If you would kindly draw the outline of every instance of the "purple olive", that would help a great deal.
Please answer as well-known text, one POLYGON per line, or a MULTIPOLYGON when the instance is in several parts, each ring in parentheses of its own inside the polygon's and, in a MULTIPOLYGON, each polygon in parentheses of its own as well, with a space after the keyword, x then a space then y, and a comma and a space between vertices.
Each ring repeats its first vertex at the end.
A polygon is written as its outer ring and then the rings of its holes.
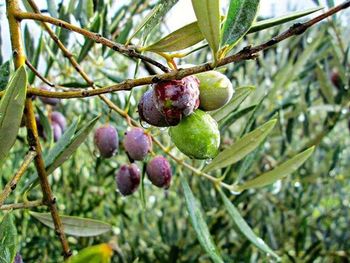
MULTIPOLYGON (((54 106, 55 106, 61 101, 57 98, 41 97, 39 97, 41 101, 45 104, 51 105, 54 106)), ((50 89, 46 87, 41 87, 40 90, 46 91, 50 91, 50 89)))
POLYGON ((57 142, 60 138, 61 137, 63 132, 60 125, 58 123, 54 122, 51 123, 51 124, 53 132, 54 143, 55 142, 57 142))
POLYGON ((152 146, 152 142, 150 136, 146 134, 142 128, 139 128, 135 127, 125 133, 124 142, 123 140, 124 147, 129 157, 134 160, 143 160, 151 150, 152 146))
POLYGON ((95 131, 94 138, 94 142, 99 151, 101 156, 105 158, 109 158, 113 156, 117 151, 119 142, 117 130, 112 126, 108 124, 107 124, 100 127, 95 131))
POLYGON ((51 121, 56 123, 61 127, 62 131, 65 131, 67 125, 66 120, 66 119, 63 114, 57 111, 53 111, 51 114, 51 121))
POLYGON ((157 156, 151 160, 147 165, 146 171, 149 179, 152 183, 155 186, 167 189, 169 188, 171 182, 172 174, 171 167, 167 159, 162 156, 157 156))
POLYGON ((338 71, 337 70, 333 70, 331 73, 330 78, 332 83, 337 89, 341 89, 342 85, 343 85, 342 80, 338 71))
POLYGON ((166 120, 170 126, 176 126, 180 122, 182 118, 191 114, 199 107, 199 80, 194 76, 189 76, 180 80, 162 81, 156 84, 154 84, 153 97, 156 106, 159 111, 164 115, 166 120))
POLYGON ((133 164, 129 165, 122 165, 116 175, 116 178, 117 188, 122 195, 125 196, 130 195, 136 191, 140 183, 140 171, 136 164, 133 164))
POLYGON ((151 125, 159 127, 165 127, 169 126, 165 118, 160 112, 157 108, 154 102, 153 97, 153 90, 148 90, 148 91, 144 93, 138 105, 138 112, 141 120, 146 122, 151 125))
POLYGON ((23 263, 23 260, 20 254, 18 253, 17 253, 14 259, 14 262, 12 263, 23 263))
POLYGON ((40 118, 37 114, 35 117, 36 123, 37 128, 39 137, 42 137, 45 141, 46 139, 46 134, 45 134, 43 126, 40 121, 40 118))

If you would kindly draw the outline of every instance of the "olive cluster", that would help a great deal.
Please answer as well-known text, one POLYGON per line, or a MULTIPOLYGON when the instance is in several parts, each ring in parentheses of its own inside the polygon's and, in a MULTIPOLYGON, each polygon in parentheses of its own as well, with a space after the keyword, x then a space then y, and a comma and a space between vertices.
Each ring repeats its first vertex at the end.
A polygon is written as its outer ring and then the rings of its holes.
MULTIPOLYGON (((149 135, 141 128, 134 127, 124 133, 123 146, 131 162, 130 164, 125 164, 120 167, 116 174, 116 180, 117 188, 121 194, 125 196, 133 194, 137 189, 140 183, 141 174, 140 170, 134 161, 144 161, 149 153, 152 151, 152 141, 149 135)), ((94 143, 102 157, 109 158, 113 156, 118 152, 119 144, 119 137, 116 128, 109 124, 106 124, 96 129, 94 136, 94 143)), ((171 167, 167 159, 161 156, 156 156, 148 162, 146 169, 147 175, 152 184, 158 187, 166 189, 170 186, 172 175, 171 167)))
POLYGON ((141 120, 151 125, 159 127, 170 127, 169 132, 173 142, 181 152, 192 158, 199 159, 208 159, 212 158, 217 154, 220 142, 220 135, 216 121, 208 114, 204 111, 214 111, 224 106, 232 98, 234 91, 233 87, 229 79, 221 73, 216 71, 212 71, 186 77, 180 80, 162 81, 153 85, 149 90, 144 93, 138 105, 138 111, 141 120))

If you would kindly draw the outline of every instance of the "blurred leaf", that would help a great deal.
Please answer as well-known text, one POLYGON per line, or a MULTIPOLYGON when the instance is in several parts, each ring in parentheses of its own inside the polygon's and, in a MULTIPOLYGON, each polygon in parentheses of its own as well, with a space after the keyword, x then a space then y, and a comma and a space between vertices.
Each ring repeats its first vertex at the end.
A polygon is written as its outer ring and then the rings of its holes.
POLYGON ((10 61, 7 61, 1 65, 0 68, 0 91, 4 90, 6 86, 8 83, 10 76, 10 61))
MULTIPOLYGON (((116 40, 116 42, 123 44, 125 44, 132 28, 133 28, 133 21, 131 18, 124 27, 120 34, 119 35, 116 40)), ((113 50, 110 51, 113 52, 113 50)))
POLYGON ((48 11, 51 16, 55 18, 59 18, 58 17, 57 7, 56 0, 47 0, 46 3, 47 3, 48 11))
MULTIPOLYGON (((38 68, 40 55, 42 51, 43 44, 42 37, 42 32, 39 39, 38 45, 35 50, 33 56, 32 61, 30 61, 33 67, 37 69, 38 68)), ((35 73, 30 70, 28 74, 28 80, 29 84, 33 84, 36 76, 35 73)))
POLYGON ((200 204, 195 198, 184 176, 181 176, 181 183, 185 198, 187 208, 191 221, 193 227, 197 235, 199 241, 201 245, 215 263, 222 263, 224 262, 211 236, 207 225, 203 217, 200 204))
POLYGON ((324 71, 321 68, 320 64, 317 64, 315 70, 320 88, 322 94, 326 102, 330 104, 334 104, 334 97, 333 92, 334 88, 333 88, 331 83, 328 77, 324 71))
POLYGON ((6 263, 13 262, 17 251, 17 232, 16 227, 14 224, 13 216, 11 214, 7 213, 3 218, 0 224, 0 263, 6 263))
POLYGON ((235 186, 235 191, 241 192, 247 189, 254 188, 263 187, 267 185, 271 184, 283 178, 297 170, 313 153, 315 147, 314 146, 310 148, 299 154, 268 172, 262 174, 255 178, 240 185, 235 186))
POLYGON ((171 52, 181 50, 192 46, 196 44, 204 39, 203 35, 199 29, 197 22, 194 22, 183 27, 177 30, 165 37, 153 44, 143 49, 146 51, 165 52, 171 52))
MULTIPOLYGON (((90 219, 71 216, 60 215, 61 220, 64 227, 64 232, 68 235, 79 237, 88 237, 97 236, 105 233, 111 230, 111 225, 101 221, 90 219)), ((46 226, 50 228, 55 229, 52 217, 50 213, 44 213, 30 212, 30 215, 38 220, 46 226)))
POLYGON ((219 192, 222 198, 227 211, 230 216, 237 227, 245 237, 249 240, 258 248, 263 252, 268 255, 272 255, 273 256, 278 260, 280 260, 279 256, 259 237, 255 235, 253 231, 244 219, 240 214, 236 207, 234 205, 225 195, 222 191, 223 190, 219 189, 219 192))
POLYGON ((33 58, 34 54, 34 41, 28 25, 26 24, 25 23, 24 30, 24 44, 25 48, 26 56, 29 60, 30 62, 33 58))
MULTIPOLYGON (((84 59, 88 54, 88 53, 94 45, 95 43, 96 42, 91 40, 87 38, 86 38, 82 48, 77 59, 78 63, 79 63, 84 60, 84 59)), ((100 31, 101 21, 101 16, 97 14, 89 27, 89 30, 93 32, 97 33, 100 31)))
POLYGON ((297 11, 287 15, 275 18, 268 19, 264 20, 254 23, 250 29, 249 29, 248 33, 252 33, 266 29, 272 27, 289 22, 308 15, 314 13, 323 9, 323 7, 317 7, 309 9, 302 11, 297 11))
POLYGON ((249 87, 243 87, 237 88, 235 93, 234 93, 233 97, 230 102, 229 102, 224 106, 220 109, 211 113, 211 116, 218 122, 223 119, 236 110, 239 106, 250 94, 256 90, 256 88, 252 86, 247 86, 249 87))
POLYGON ((15 142, 21 122, 25 103, 27 87, 27 74, 25 68, 22 66, 16 71, 8 84, 4 94, 0 102, 0 166, 3 161, 15 142))
POLYGON ((235 111, 230 114, 225 118, 218 123, 220 131, 224 131, 236 121, 240 118, 244 116, 254 110, 258 106, 256 105, 252 105, 237 111, 235 111))
POLYGON ((257 13, 259 5, 260 0, 231 0, 226 20, 223 27, 223 35, 221 43, 222 47, 228 46, 231 48, 248 32, 252 25, 257 13))
POLYGON ((272 120, 267 122, 253 131, 245 135, 229 147, 221 152, 215 157, 211 163, 204 167, 203 172, 207 173, 213 170, 228 166, 237 162, 243 158, 255 149, 264 141, 267 136, 272 130, 276 124, 277 120, 272 120))
POLYGON ((79 21, 81 23, 82 27, 86 27, 88 24, 90 20, 90 18, 92 18, 94 14, 94 5, 93 0, 80 0, 77 7, 75 14, 75 16, 79 21))
MULTIPOLYGON (((50 151, 45 155, 44 159, 46 167, 46 168, 51 165, 62 152, 67 148, 73 137, 76 131, 78 124, 79 120, 75 120, 67 129, 60 138, 54 145, 50 151)), ((36 173, 29 178, 22 190, 22 193, 27 192, 34 188, 39 183, 39 179, 36 173)))
POLYGON ((158 5, 154 7, 139 24, 134 31, 134 32, 129 38, 126 42, 126 45, 128 45, 135 36, 143 29, 152 18, 158 11, 160 9, 161 5, 158 5))
POLYGON ((217 57, 217 53, 219 49, 220 43, 220 25, 221 21, 220 12, 220 0, 192 0, 192 5, 197 18, 199 28, 203 35, 207 41, 213 52, 214 58, 216 61, 217 57))
POLYGON ((89 134, 100 117, 101 116, 97 116, 78 131, 63 151, 58 154, 57 155, 53 162, 48 166, 47 167, 47 173, 50 174, 63 163, 68 159, 87 138, 89 134))
POLYGON ((97 245, 85 248, 86 249, 80 250, 78 254, 71 257, 65 262, 67 263, 107 263, 111 262, 111 258, 113 254, 113 251, 111 247, 107 244, 100 244, 102 245, 97 245))

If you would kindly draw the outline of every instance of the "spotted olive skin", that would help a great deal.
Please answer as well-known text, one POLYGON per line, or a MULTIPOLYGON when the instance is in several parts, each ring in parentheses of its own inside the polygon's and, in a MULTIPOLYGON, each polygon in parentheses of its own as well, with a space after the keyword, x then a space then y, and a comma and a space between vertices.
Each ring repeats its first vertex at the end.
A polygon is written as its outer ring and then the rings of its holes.
POLYGON ((172 175, 171 167, 167 159, 162 156, 155 156, 147 165, 146 172, 149 180, 153 183, 152 184, 158 187, 168 189, 170 185, 171 181, 172 175))
POLYGON ((157 108, 154 102, 153 97, 153 90, 148 90, 148 91, 144 93, 139 102, 138 107, 138 112, 141 120, 146 122, 151 125, 158 127, 165 127, 169 126, 169 125, 164 116, 160 112, 157 108))
POLYGON ((208 71, 210 72, 205 72, 197 74, 196 75, 200 82, 199 88, 200 92, 200 109, 207 111, 211 111, 216 110, 222 107, 230 101, 233 95, 234 91, 231 81, 223 74, 219 72, 215 71, 208 71))
MULTIPOLYGON (((55 106, 59 104, 60 100, 61 99, 56 98, 40 97, 39 95, 39 98, 43 103, 48 105, 55 106)), ((50 91, 50 89, 46 87, 41 87, 40 90, 46 91, 50 91)))
POLYGON ((209 159, 213 158, 217 155, 220 143, 220 133, 216 121, 208 114, 201 110, 196 110, 193 114, 183 119, 179 125, 170 128, 169 131, 170 136, 173 142, 180 151, 190 157, 196 159, 209 159))
POLYGON ((65 131, 67 124, 66 119, 63 114, 57 111, 53 111, 51 114, 51 121, 56 123, 61 127, 62 131, 65 131))
POLYGON ((106 124, 96 129, 94 136, 94 142, 101 156, 105 158, 109 158, 113 156, 118 151, 119 141, 117 130, 111 125, 110 124, 106 124))
POLYGON ((54 143, 55 142, 57 142, 60 138, 62 136, 63 132, 59 124, 55 122, 52 122, 51 125, 53 132, 54 143))
POLYGON ((140 161, 144 159, 151 150, 152 148, 152 141, 149 135, 148 136, 142 128, 135 127, 125 133, 125 136, 123 142, 124 148, 128 155, 132 160, 136 160, 140 161))
POLYGON ((166 120, 170 126, 176 126, 181 120, 183 118, 193 113, 199 106, 199 80, 194 76, 189 76, 180 80, 162 81, 153 85, 153 91, 154 95, 153 98, 156 106, 159 111, 164 115, 166 120))
POLYGON ((137 189, 140 183, 140 171, 136 164, 131 164, 129 165, 122 165, 116 175, 116 178, 117 188, 119 191, 123 196, 127 196, 133 194, 137 189))

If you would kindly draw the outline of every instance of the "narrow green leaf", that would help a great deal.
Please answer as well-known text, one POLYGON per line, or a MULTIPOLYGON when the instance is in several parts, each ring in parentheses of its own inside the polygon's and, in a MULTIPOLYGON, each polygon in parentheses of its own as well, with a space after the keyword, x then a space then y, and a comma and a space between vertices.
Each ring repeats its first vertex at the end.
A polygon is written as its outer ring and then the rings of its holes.
MULTIPOLYGON (((42 40, 43 38, 41 33, 39 40, 38 45, 35 50, 33 56, 31 63, 32 64, 34 68, 38 68, 40 55, 42 52, 43 42, 42 40)), ((33 84, 36 76, 34 72, 30 71, 28 74, 28 80, 29 84, 33 84)))
POLYGON ((47 167, 47 173, 50 174, 57 168, 65 162, 77 149, 86 139, 96 123, 100 117, 101 116, 97 116, 87 124, 87 125, 80 129, 67 146, 62 152, 58 154, 54 161, 53 160, 52 164, 47 167))
POLYGON ((203 35, 200 30, 196 21, 192 23, 187 25, 177 30, 153 44, 143 49, 143 50, 147 51, 160 52, 171 52, 180 50, 185 49, 192 46, 196 44, 204 39, 203 35))
POLYGON ((146 36, 149 35, 157 26, 162 20, 168 12, 179 0, 169 0, 165 1, 158 1, 160 6, 157 10, 157 12, 155 12, 151 18, 144 27, 143 33, 145 37, 146 36))
POLYGON ((41 108, 37 106, 36 109, 38 113, 41 125, 42 125, 44 132, 45 137, 49 144, 50 146, 53 142, 53 133, 51 124, 47 115, 45 114, 44 113, 41 108))
MULTIPOLYGON (((73 137, 76 131, 79 120, 75 120, 67 129, 57 142, 56 142, 52 148, 45 157, 44 159, 46 167, 50 166, 59 155, 67 148, 73 137)), ((31 175, 29 179, 26 183, 21 192, 21 193, 28 192, 32 189, 37 185, 38 185, 39 181, 37 174, 37 173, 31 175)))
POLYGON ((202 209, 200 204, 195 198, 185 178, 181 175, 181 183, 185 197, 186 204, 187 208, 191 221, 193 227, 197 235, 199 241, 201 245, 215 263, 222 263, 224 262, 220 255, 220 254, 211 236, 207 225, 203 217, 201 209, 202 209))
POLYGON ((272 130, 276 124, 277 120, 272 120, 267 122, 253 131, 245 135, 240 139, 233 144, 228 148, 221 152, 215 157, 211 163, 204 167, 203 172, 209 172, 216 169, 222 168, 235 163, 243 159, 247 155, 254 150, 264 141, 267 136, 272 130))
MULTIPOLYGON (((80 52, 77 60, 78 62, 79 63, 84 60, 84 59, 88 54, 92 47, 94 46, 95 42, 89 39, 86 39, 80 52)), ((98 32, 100 31, 101 21, 101 17, 100 15, 96 15, 91 24, 89 28, 90 31, 94 32, 98 32)))
POLYGON ((252 188, 264 187, 265 186, 273 183, 283 178, 297 170, 311 155, 313 152, 315 147, 314 146, 295 156, 291 159, 278 166, 272 170, 261 175, 253 179, 235 187, 235 191, 239 191, 240 192, 247 189, 252 188))
POLYGON ((321 67, 319 63, 317 63, 315 70, 320 88, 321 92, 327 103, 332 104, 334 104, 334 100, 335 98, 333 94, 333 92, 334 88, 333 88, 331 83, 328 77, 325 72, 321 69, 321 67))
POLYGON ((240 105, 249 95, 255 91, 255 87, 251 86, 247 86, 249 87, 243 87, 237 88, 235 93, 232 98, 230 102, 228 102, 225 106, 218 110, 211 113, 211 116, 218 122, 220 121, 236 110, 240 105))
POLYGON ((46 3, 47 1, 47 5, 49 13, 52 17, 57 18, 58 18, 57 6, 56 1, 57 0, 47 0, 46 3))
POLYGON ((278 260, 280 260, 279 256, 260 238, 256 235, 244 219, 240 214, 236 207, 233 204, 225 195, 222 191, 223 190, 219 189, 219 192, 223 200, 225 207, 236 226, 247 239, 249 240, 258 248, 263 252, 269 255, 275 256, 274 257, 278 260))
POLYGON ((0 66, 0 91, 4 90, 9 80, 10 76, 10 61, 6 61, 5 63, 0 66))
POLYGON ((11 214, 7 213, 3 218, 0 224, 0 263, 6 263, 13 262, 17 251, 17 231, 13 221, 13 217, 11 214))
MULTIPOLYGON (((120 34, 116 40, 118 43, 125 44, 132 28, 133 28, 133 21, 131 18, 126 24, 120 34)), ((113 52, 113 50, 110 51, 113 52)))
POLYGON ((248 34, 250 33, 254 33, 268 28, 272 27, 289 22, 308 15, 314 13, 323 9, 323 7, 317 7, 313 8, 301 11, 294 12, 290 14, 283 16, 264 20, 254 23, 252 27, 249 29, 248 34))
POLYGON ((159 10, 161 7, 161 5, 158 5, 154 7, 146 16, 139 24, 131 35, 126 42, 126 45, 128 45, 135 36, 143 29, 152 18, 159 10))
POLYGON ((0 102, 0 165, 12 147, 15 142, 17 136, 21 121, 23 113, 26 96, 27 86, 27 76, 26 71, 24 67, 20 67, 15 73, 8 84, 5 93, 0 102))
POLYGON ((231 0, 226 20, 223 27, 223 35, 221 43, 221 47, 228 46, 231 48, 248 32, 252 25, 255 19, 258 9, 259 4, 260 0, 231 0))
POLYGON ((225 118, 218 123, 219 127, 219 130, 222 131, 226 130, 229 127, 236 121, 252 111, 258 106, 256 105, 253 105, 249 106, 237 111, 235 111, 230 114, 225 118))
MULTIPOLYGON (((86 237, 97 236, 105 233, 111 230, 111 225, 107 223, 101 221, 90 219, 78 217, 61 215, 60 217, 62 221, 64 228, 64 232, 68 235, 76 236, 81 237, 86 237)), ((46 226, 50 228, 55 229, 51 214, 49 213, 44 213, 30 212, 30 215, 38 220, 46 226)))
POLYGON ((197 18, 199 28, 212 50, 215 60, 217 57, 217 53, 219 49, 220 43, 220 25, 221 21, 220 12, 220 0, 192 0, 192 5, 197 18))
POLYGON ((113 254, 113 251, 109 244, 101 244, 100 245, 96 245, 94 246, 88 247, 80 251, 79 252, 78 254, 71 257, 65 262, 67 263, 107 263, 111 262, 111 258, 113 254))

